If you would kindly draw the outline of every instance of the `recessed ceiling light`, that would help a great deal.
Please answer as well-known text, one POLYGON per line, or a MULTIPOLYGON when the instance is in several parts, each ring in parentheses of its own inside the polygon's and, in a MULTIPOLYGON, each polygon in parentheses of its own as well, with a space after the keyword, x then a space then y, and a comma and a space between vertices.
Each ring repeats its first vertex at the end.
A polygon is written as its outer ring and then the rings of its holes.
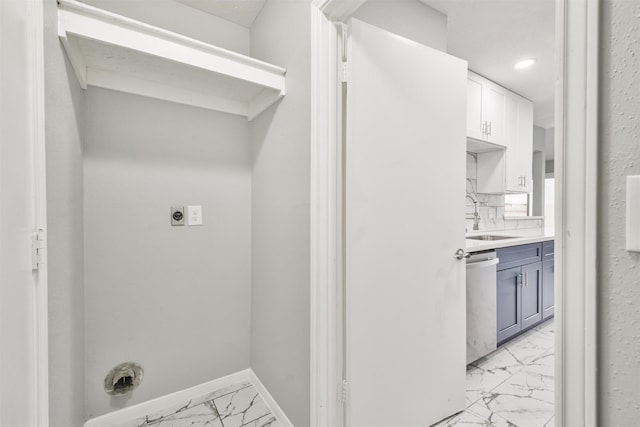
POLYGON ((514 66, 515 69, 522 69, 527 68, 535 64, 537 60, 533 59, 526 59, 516 63, 514 66))

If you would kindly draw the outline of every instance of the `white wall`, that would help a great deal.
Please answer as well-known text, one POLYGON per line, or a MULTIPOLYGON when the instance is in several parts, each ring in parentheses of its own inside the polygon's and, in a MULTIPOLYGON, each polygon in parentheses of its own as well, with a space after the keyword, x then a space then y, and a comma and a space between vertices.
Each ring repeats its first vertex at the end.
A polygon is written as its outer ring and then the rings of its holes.
POLYGON ((533 134, 533 140, 532 177, 533 182, 532 197, 532 215, 537 216, 543 216, 545 211, 544 205, 545 203, 545 149, 546 140, 545 135, 545 129, 534 125, 533 134))
POLYGON ((57 35, 57 6, 55 0, 44 0, 45 91, 46 145, 48 236, 49 349, 50 426, 55 427, 78 427, 84 423, 84 306, 83 191, 82 140, 84 119, 85 97, 65 56, 57 35))
POLYGON ((391 32, 441 51, 447 52, 447 17, 443 14, 417 0, 368 0, 354 13, 353 17, 391 32))
POLYGON ((121 15, 125 16, 156 26, 230 50, 244 54, 249 54, 249 30, 241 26, 193 8, 173 0, 80 0, 85 3, 121 15))
POLYGON ((554 128, 545 129, 545 160, 546 158, 545 167, 545 174, 548 178, 554 176, 554 155, 555 145, 554 140, 555 130, 554 128))
POLYGON ((254 24, 251 34, 252 56, 283 66, 287 69, 287 94, 282 102, 272 107, 251 123, 253 149, 252 278, 251 364, 254 370, 296 427, 308 426, 310 421, 309 403, 310 397, 310 302, 309 237, 310 137, 310 6, 309 0, 297 1, 269 0, 254 24))
POLYGON ((248 122, 244 118, 91 87, 87 92, 85 171, 86 347, 86 412, 91 417, 202 383, 250 367, 251 153, 248 122), (103 390, 103 380, 109 369, 124 361, 138 361, 145 370, 144 381, 131 397, 111 399, 103 390), (170 227, 170 206, 188 204, 203 205, 204 226, 199 227, 170 227))
POLYGON ((625 190, 626 175, 640 175, 640 151, 638 147, 640 132, 638 121, 640 114, 640 43, 640 27, 637 20, 640 15, 640 1, 606 0, 601 3, 600 84, 599 189, 598 259, 599 357, 599 426, 628 426, 637 425, 640 418, 640 390, 638 386, 640 345, 640 305, 636 302, 640 301, 640 254, 625 252, 625 190))

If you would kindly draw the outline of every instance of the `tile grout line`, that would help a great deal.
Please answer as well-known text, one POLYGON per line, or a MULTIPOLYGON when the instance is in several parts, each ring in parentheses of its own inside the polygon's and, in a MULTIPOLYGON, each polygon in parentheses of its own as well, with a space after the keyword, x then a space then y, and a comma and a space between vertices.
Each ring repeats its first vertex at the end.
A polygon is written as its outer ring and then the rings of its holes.
MULTIPOLYGON (((219 419, 223 427, 225 427, 225 425, 221 414, 217 407, 215 400, 221 398, 230 394, 236 393, 247 388, 252 387, 254 388, 258 396, 264 403, 264 399, 257 388, 251 384, 231 392, 215 397, 211 401, 214 406, 219 419)), ((273 416, 277 422, 277 417, 270 410, 268 413, 261 415, 256 418, 243 423, 238 427, 243 427, 249 424, 268 416, 273 416)))
MULTIPOLYGON (((526 363, 522 362, 514 353, 511 349, 506 346, 503 347, 508 354, 518 363, 516 370, 512 372, 504 366, 504 371, 510 373, 507 377, 492 387, 488 390, 482 390, 477 398, 474 400, 469 399, 470 404, 459 414, 453 417, 446 425, 455 425, 451 423, 463 416, 464 413, 468 413, 486 421, 490 421, 492 417, 496 417, 516 427, 518 426, 512 421, 493 411, 485 404, 483 399, 508 382, 514 379, 515 376, 520 374, 529 375, 536 375, 542 377, 549 377, 551 376, 538 372, 529 370, 531 364, 540 360, 548 355, 555 357, 554 345, 553 344, 548 347, 535 345, 536 338, 554 339, 554 331, 544 331, 540 328, 552 325, 553 319, 549 319, 545 324, 534 328, 519 337, 510 344, 516 344, 530 340, 530 347, 525 346, 523 350, 535 348, 539 349, 533 351, 534 356, 526 363), (483 405, 491 412, 491 416, 487 417, 480 414, 471 409, 474 405, 483 405)), ((474 370, 479 370, 481 375, 492 370, 471 364, 474 370)), ((554 414, 544 422, 545 427, 554 417, 554 414)), ((496 365, 493 370, 499 369, 496 365)), ((554 378, 555 374, 550 377, 554 378)))

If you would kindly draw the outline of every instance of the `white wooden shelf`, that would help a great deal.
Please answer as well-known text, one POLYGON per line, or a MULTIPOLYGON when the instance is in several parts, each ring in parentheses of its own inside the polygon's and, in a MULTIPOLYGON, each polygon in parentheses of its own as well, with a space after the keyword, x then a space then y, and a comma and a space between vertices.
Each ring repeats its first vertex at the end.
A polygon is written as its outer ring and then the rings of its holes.
POLYGON ((245 116, 251 120, 285 95, 285 69, 227 50, 72 0, 61 0, 58 9, 58 34, 64 46, 82 88, 94 86, 245 116))

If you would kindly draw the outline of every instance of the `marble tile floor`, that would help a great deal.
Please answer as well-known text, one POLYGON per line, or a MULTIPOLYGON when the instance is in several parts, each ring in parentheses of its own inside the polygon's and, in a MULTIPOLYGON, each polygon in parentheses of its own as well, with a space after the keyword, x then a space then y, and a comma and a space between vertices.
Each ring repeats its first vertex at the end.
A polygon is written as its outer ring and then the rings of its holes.
POLYGON ((439 427, 460 426, 549 427, 554 426, 554 334, 553 319, 550 319, 504 345, 489 355, 467 366, 467 406, 464 411, 435 425, 439 427))
POLYGON ((163 409, 163 410, 115 427, 196 427, 200 426, 219 427, 282 427, 276 419, 254 386, 248 382, 242 382, 216 391, 184 403, 163 409))

